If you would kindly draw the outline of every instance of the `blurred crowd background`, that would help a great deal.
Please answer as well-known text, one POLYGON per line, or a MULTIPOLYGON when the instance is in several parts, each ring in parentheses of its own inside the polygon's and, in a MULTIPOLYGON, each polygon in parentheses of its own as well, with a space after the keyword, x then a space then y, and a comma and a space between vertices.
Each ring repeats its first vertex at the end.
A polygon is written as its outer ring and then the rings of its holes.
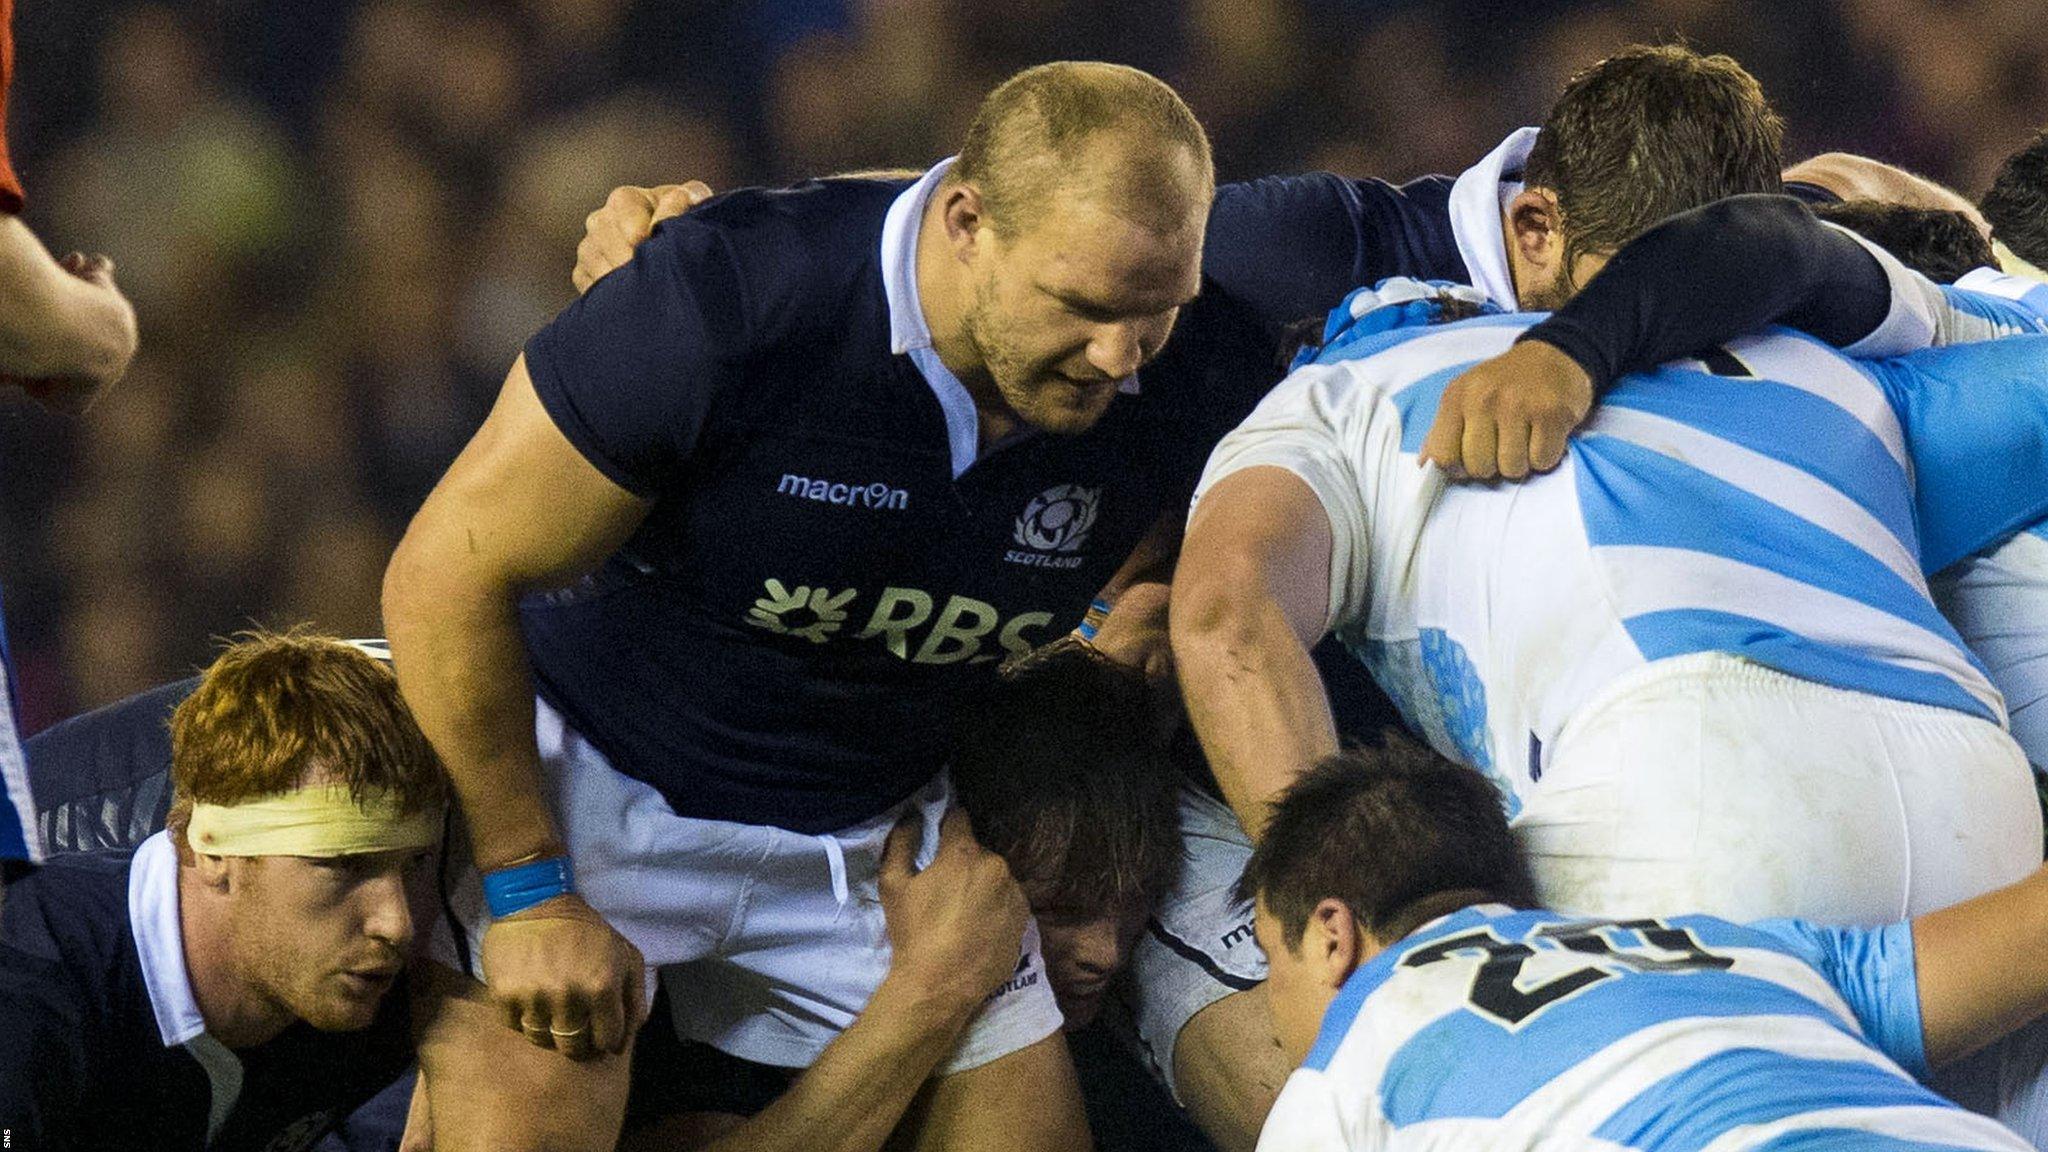
POLYGON ((380 570, 411 512, 479 420, 525 338, 572 298, 569 274, 583 218, 613 185, 700 178, 719 188, 871 166, 923 166, 948 152, 980 94, 1015 68, 1053 58, 1104 58, 1146 67, 1178 86, 1211 130, 1223 179, 1313 168, 1392 178, 1463 169, 1517 125, 1536 122, 1568 74, 1629 40, 1674 38, 1734 55, 1757 74, 1790 123, 1790 154, 1848 148, 1905 164, 1976 195, 1999 159, 2048 119, 2048 53, 2040 0, 1686 0, 1472 3, 1413 0, 497 0, 16 0, 17 79, 9 135, 29 196, 28 222, 56 248, 108 252, 141 317, 143 351, 130 378, 76 422, 19 403, 0 406, 0 567, 28 731, 204 664, 213 638, 254 622, 378 635, 380 570))

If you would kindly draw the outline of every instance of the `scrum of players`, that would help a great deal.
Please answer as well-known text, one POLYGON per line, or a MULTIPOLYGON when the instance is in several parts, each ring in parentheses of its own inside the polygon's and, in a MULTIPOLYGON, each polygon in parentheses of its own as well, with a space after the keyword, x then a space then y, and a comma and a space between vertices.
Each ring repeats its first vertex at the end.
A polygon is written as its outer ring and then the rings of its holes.
POLYGON ((46 863, 8 889, 0 931, 0 1123, 16 1147, 294 1149, 366 1131, 406 1149, 1090 1148, 1090 1096, 1062 1034, 1103 1018, 1216 1149, 2020 1149, 2048 1146, 2048 885, 2034 769, 2048 757, 2048 136, 2017 152, 1980 208, 1904 171, 1841 154, 1785 166, 1778 116, 1732 59, 1636 46, 1576 75, 1549 114, 1461 175, 1392 184, 1316 173, 1217 187, 1202 127, 1167 85, 1122 66, 1058 63, 1023 71, 986 97, 956 155, 924 172, 821 179, 784 190, 620 189, 589 220, 574 279, 584 295, 528 343, 485 422, 416 515, 385 576, 388 653, 296 632, 241 637, 200 677, 57 726, 27 747, 46 863), (1360 668, 1411 735, 1379 732, 1360 668))

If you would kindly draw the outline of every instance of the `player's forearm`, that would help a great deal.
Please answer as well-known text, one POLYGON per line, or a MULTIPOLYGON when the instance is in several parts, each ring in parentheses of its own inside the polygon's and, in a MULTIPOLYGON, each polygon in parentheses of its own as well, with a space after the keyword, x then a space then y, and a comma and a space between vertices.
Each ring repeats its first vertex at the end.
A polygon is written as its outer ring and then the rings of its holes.
POLYGON ((746 1123, 706 1146, 703 1152, 876 1152, 894 1131, 920 1088, 955 1045, 981 1000, 938 988, 893 969, 851 1027, 839 1035, 779 1099, 746 1123))
POLYGON ((1914 920, 1914 948, 1924 1041, 1929 1065, 1937 1067, 1985 1046, 2048 1011, 2048 889, 2048 869, 2042 869, 2019 883, 1914 920))
POLYGON ((115 289, 74 276, 55 261, 29 229, 16 218, 0 214, 0 298, 8 302, 0 312, 0 374, 26 379, 73 379, 96 383, 110 382, 123 374, 136 348, 136 326, 132 308, 115 289))
POLYGON ((479 866, 486 869, 561 849, 559 833, 542 793, 533 725, 534 709, 530 670, 517 624, 515 588, 470 570, 460 555, 439 544, 433 525, 416 521, 392 559, 384 585, 384 614, 396 672, 407 703, 446 766, 468 825, 479 866))
POLYGON ((1339 747, 1324 689, 1306 647, 1276 600, 1250 591, 1228 591, 1213 584, 1191 587, 1185 574, 1176 585, 1172 611, 1172 645, 1189 716, 1209 764, 1227 800, 1252 838, 1261 838, 1273 801, 1302 772, 1339 747))
POLYGON ((1892 289, 1884 268, 1851 237, 1824 224, 1791 197, 1754 195, 1731 198, 1669 218, 1627 244, 1575 298, 1521 337, 1553 344, 1589 373, 1597 390, 1625 375, 1782 322, 1842 347, 1852 344, 1879 328, 1891 310, 1892 289))

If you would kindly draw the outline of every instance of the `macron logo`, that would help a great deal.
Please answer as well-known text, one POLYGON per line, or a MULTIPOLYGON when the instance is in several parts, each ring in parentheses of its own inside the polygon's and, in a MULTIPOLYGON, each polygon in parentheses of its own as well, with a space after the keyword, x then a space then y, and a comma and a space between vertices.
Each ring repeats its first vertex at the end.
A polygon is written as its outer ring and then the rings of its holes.
POLYGON ((842 506, 854 506, 892 510, 907 509, 909 494, 906 490, 878 482, 861 485, 853 485, 786 473, 781 476, 776 493, 842 506))

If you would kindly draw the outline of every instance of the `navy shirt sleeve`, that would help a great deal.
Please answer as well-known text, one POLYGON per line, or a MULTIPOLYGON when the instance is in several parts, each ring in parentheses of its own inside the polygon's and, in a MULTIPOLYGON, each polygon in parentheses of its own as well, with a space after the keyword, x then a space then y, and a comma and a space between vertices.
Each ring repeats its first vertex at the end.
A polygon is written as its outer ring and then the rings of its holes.
POLYGON ((1395 275, 1464 281, 1468 275, 1452 234, 1448 204, 1452 179, 1439 176, 1424 177, 1399 186, 1375 179, 1353 180, 1325 172, 1285 177, 1271 177, 1220 187, 1210 217, 1203 270, 1210 285, 1251 309, 1263 322, 1282 325, 1325 313, 1353 288, 1395 275))
POLYGON ((724 230, 698 213, 716 213, 707 205, 686 216, 663 222, 627 264, 603 278, 526 344, 526 365, 540 400, 566 438, 611 481, 647 499, 664 489, 693 451, 713 397, 739 377, 750 338, 745 292, 724 230))
POLYGON ((1548 342, 1574 359, 1602 389, 1627 372, 1646 369, 1775 323, 1802 329, 1841 348, 1854 344, 1883 325, 1892 305, 1891 281, 1883 266, 1849 234, 1821 223, 1803 204, 1787 196, 1758 194, 1733 197, 1671 217, 1625 245, 1573 300, 1520 337, 1548 342))

